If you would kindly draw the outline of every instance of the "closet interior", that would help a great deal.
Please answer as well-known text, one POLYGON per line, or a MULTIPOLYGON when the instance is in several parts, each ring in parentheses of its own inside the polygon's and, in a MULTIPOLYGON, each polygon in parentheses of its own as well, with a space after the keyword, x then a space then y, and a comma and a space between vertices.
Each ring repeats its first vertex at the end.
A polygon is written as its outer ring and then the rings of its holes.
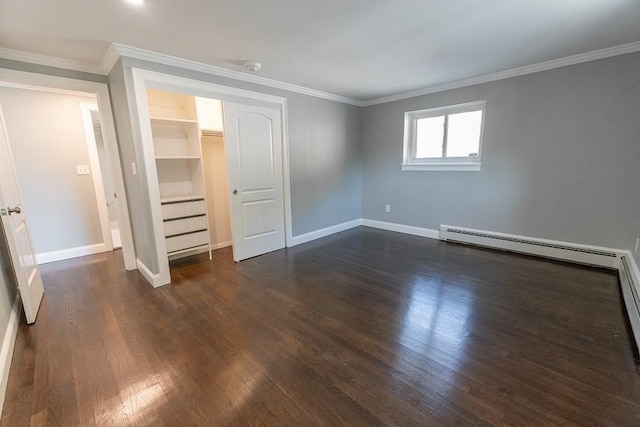
POLYGON ((161 91, 147 88, 147 96, 153 140, 153 144, 165 238, 169 260, 208 251, 211 259, 211 251, 231 245, 231 235, 227 165, 225 153, 221 101, 161 91))

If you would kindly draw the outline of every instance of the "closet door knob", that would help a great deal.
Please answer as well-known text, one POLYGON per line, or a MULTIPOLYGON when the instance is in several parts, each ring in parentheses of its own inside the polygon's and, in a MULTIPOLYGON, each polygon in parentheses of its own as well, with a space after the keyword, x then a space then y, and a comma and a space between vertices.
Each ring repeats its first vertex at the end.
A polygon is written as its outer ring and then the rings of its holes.
POLYGON ((233 190, 233 194, 236 195, 237 195, 238 191, 237 190, 233 190))

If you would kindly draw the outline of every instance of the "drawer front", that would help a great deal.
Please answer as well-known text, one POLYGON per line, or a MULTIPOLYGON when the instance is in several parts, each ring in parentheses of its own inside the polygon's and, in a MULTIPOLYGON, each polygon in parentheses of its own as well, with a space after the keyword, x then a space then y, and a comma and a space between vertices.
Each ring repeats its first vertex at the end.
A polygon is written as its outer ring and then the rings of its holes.
POLYGON ((163 217, 163 219, 168 219, 177 218, 195 215, 200 215, 205 213, 205 204, 204 200, 199 200, 195 201, 191 201, 178 203, 174 203, 161 205, 163 217))
POLYGON ((207 220, 205 216, 200 216, 196 217, 186 218, 176 220, 166 221, 163 223, 165 236, 170 236, 178 234, 187 233, 207 229, 207 220))
POLYGON ((193 233, 172 237, 166 238, 167 251, 169 254, 173 252, 194 247, 205 245, 209 244, 208 237, 208 231, 202 231, 200 232, 193 233))

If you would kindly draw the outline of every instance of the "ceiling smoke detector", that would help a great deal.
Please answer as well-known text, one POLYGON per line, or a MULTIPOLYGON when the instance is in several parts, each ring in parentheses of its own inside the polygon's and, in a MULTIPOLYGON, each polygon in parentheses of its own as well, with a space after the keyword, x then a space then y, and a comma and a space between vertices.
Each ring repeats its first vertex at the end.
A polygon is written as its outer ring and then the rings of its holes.
POLYGON ((246 71, 253 72, 257 72, 261 69, 261 65, 259 62, 253 61, 248 62, 244 63, 244 67, 246 71))

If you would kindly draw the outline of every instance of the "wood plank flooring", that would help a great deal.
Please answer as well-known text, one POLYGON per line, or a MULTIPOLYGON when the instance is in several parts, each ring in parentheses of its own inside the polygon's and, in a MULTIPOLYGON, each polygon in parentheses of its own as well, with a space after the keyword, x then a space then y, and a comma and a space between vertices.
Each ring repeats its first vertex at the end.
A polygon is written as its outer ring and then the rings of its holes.
POLYGON ((119 254, 101 254, 42 266, 46 294, 35 326, 20 325, 2 418, 2 426, 75 425, 87 426, 156 425, 337 425, 514 424, 519 425, 640 424, 640 376, 624 315, 617 277, 613 272, 453 244, 361 227, 287 250, 278 251, 234 265, 229 249, 217 250, 211 263, 205 254, 172 263, 173 285, 153 290, 137 272, 125 272, 119 254))

